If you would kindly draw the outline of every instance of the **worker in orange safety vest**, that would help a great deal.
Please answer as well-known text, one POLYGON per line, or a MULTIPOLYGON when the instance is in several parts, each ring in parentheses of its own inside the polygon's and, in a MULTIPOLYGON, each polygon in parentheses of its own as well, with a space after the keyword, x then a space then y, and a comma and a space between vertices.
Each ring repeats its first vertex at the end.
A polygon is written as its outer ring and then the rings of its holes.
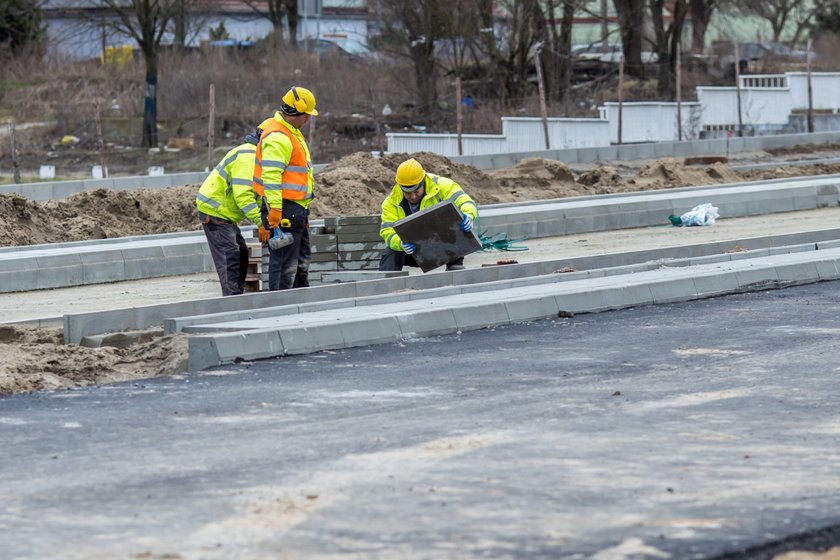
POLYGON ((300 130, 317 113, 314 94, 308 89, 294 85, 282 98, 280 110, 276 111, 274 117, 266 120, 259 126, 264 130, 256 149, 253 176, 253 190, 261 199, 263 229, 272 232, 277 229, 293 235, 292 243, 278 249, 269 248, 269 291, 309 286, 308 271, 311 254, 308 224, 309 206, 312 202, 314 181, 310 153, 305 139, 300 130))

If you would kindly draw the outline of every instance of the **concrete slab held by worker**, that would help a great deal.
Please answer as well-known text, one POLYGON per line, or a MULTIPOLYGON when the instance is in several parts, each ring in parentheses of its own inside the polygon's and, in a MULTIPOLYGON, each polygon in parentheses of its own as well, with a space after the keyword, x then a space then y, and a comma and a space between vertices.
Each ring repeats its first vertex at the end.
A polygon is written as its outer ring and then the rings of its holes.
POLYGON ((277 290, 309 286, 308 271, 311 258, 311 248, 308 223, 309 207, 313 199, 314 183, 310 152, 304 136, 300 130, 310 117, 318 115, 314 94, 302 86, 293 86, 283 95, 280 110, 276 111, 274 117, 267 119, 260 125, 263 131, 256 149, 252 183, 254 192, 261 198, 262 223, 258 231, 261 242, 267 243, 277 229, 292 235, 292 242, 278 249, 269 244, 269 290, 277 290))
MULTIPOLYGON (((471 231, 478 214, 477 205, 458 183, 448 178, 426 172, 416 159, 412 158, 401 163, 396 172, 395 183, 390 193, 382 203, 380 234, 386 245, 381 257, 379 271, 399 271, 405 266, 419 267, 412 254, 418 249, 413 243, 403 241, 394 229, 394 224, 412 214, 441 203, 452 201, 461 214, 460 229, 466 232, 471 231)), ((464 258, 460 257, 446 264, 447 271, 464 269, 464 258)))

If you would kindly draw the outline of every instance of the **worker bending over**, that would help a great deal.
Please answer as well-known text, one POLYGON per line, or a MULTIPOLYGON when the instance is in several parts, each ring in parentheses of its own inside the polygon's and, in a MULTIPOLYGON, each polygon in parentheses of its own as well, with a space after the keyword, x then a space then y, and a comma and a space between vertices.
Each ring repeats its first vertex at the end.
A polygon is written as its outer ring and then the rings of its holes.
MULTIPOLYGON (((419 266, 411 255, 417 250, 414 244, 403 242, 394 230, 394 223, 414 213, 443 202, 452 201, 462 214, 461 229, 466 232, 471 231, 478 212, 476 204, 462 189, 457 183, 448 178, 432 174, 426 173, 420 163, 413 158, 405 161, 398 167, 395 178, 396 182, 389 195, 381 204, 381 218, 380 235, 387 245, 381 256, 379 271, 399 271, 405 266, 419 266)), ((447 271, 464 269, 464 257, 449 262, 446 266, 447 271)))
MULTIPOLYGON (((229 151, 204 181, 196 195, 196 204, 202 227, 209 244, 210 251, 221 285, 223 296, 243 294, 249 256, 247 246, 237 224, 246 218, 254 224, 261 224, 260 208, 252 187, 252 181, 256 148, 262 131, 258 128, 255 132, 245 136, 242 144, 229 151)), ((263 230, 260 235, 268 242, 268 232, 263 230)))

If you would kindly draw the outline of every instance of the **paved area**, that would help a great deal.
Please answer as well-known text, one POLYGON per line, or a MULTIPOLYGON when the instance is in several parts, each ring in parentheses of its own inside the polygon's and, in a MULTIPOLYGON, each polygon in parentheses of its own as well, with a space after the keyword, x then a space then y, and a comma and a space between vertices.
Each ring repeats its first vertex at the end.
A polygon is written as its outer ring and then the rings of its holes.
MULTIPOLYGON (((773 215, 723 219, 709 227, 677 228, 666 226, 628 229, 532 239, 516 244, 527 246, 529 250, 521 252, 492 251, 472 254, 466 258, 466 266, 473 268, 503 260, 513 259, 523 263, 567 257, 595 255, 620 251, 633 251, 774 234, 789 233, 834 227, 840 224, 840 207, 782 213, 773 215)), ((215 273, 198 274, 27 292, 0 294, 0 316, 5 321, 15 321, 116 308, 215 297, 219 297, 221 293, 215 273)), ((411 275, 423 274, 417 269, 410 269, 411 275)))
POLYGON ((531 558, 611 560, 729 558, 771 558, 745 552, 759 547, 769 552, 809 546, 808 539, 784 540, 814 529, 838 526, 836 468, 840 458, 840 416, 833 400, 838 391, 838 282, 595 314, 377 346, 228 366, 204 373, 61 392, 3 398, 0 425, 0 528, 13 538, 0 539, 0 558, 147 558, 220 559, 305 558, 531 558))

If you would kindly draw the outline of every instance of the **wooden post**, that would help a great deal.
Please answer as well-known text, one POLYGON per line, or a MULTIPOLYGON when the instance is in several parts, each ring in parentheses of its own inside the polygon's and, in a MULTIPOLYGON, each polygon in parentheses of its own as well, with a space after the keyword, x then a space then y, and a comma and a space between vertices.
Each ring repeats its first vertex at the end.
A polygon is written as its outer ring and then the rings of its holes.
POLYGON ((310 117, 309 120, 309 128, 308 132, 306 136, 306 142, 310 152, 310 159, 314 161, 314 151, 313 149, 315 145, 315 119, 310 117))
POLYGON ((463 155, 462 134, 462 105, 461 78, 457 76, 456 81, 456 124, 457 146, 458 154, 459 156, 463 155))
POLYGON ((104 155, 104 141, 102 132, 100 104, 98 99, 94 101, 95 116, 95 120, 100 163, 102 178, 108 178, 108 172, 104 155))
POLYGON ((807 84, 808 105, 807 112, 807 125, 809 134, 814 132, 813 105, 813 95, 812 84, 811 63, 812 39, 809 38, 807 42, 807 55, 806 53, 807 60, 806 64, 807 84))
POLYGON ((214 143, 215 121, 215 88, 214 84, 210 84, 209 93, 209 111, 208 134, 208 159, 207 170, 208 172, 214 168, 215 161, 214 160, 214 143))
POLYGON ((676 56, 676 107, 677 117, 678 141, 682 141, 683 137, 682 121, 681 116, 681 45, 678 43, 676 47, 677 51, 676 56))
POLYGON ((742 102, 741 98, 740 75, 740 60, 738 43, 736 42, 734 47, 735 65, 736 96, 737 100, 738 135, 739 137, 743 136, 742 102))
POLYGON ((540 104, 541 115, 543 124, 545 145, 545 150, 550 150, 550 144, 547 117, 547 112, 544 82, 539 51, 538 48, 535 55, 535 63, 538 82, 538 89, 540 104))
POLYGON ((20 183, 21 179, 20 177, 20 173, 18 155, 16 144, 16 132, 15 125, 13 122, 9 125, 10 127, 10 132, 11 152, 13 171, 13 179, 14 183, 20 183))
POLYGON ((622 144, 623 109, 623 92, 624 70, 624 55, 623 52, 620 54, 619 65, 618 100, 618 120, 617 143, 622 144))
POLYGON ((379 152, 380 158, 384 152, 382 127, 378 117, 379 116, 374 92, 371 86, 369 86, 369 97, 371 101, 371 113, 375 129, 375 137, 374 141, 379 152))

